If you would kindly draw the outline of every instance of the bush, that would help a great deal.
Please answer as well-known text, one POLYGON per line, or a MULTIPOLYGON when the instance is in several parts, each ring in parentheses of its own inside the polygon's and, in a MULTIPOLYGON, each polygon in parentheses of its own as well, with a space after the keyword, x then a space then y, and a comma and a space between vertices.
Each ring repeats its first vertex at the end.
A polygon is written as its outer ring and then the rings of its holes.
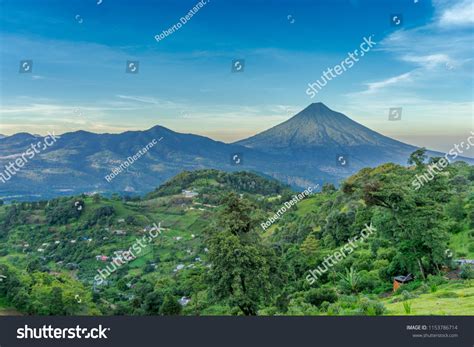
POLYGON ((406 301, 407 300, 412 299, 416 297, 416 295, 405 290, 403 290, 401 294, 402 300, 406 301))
POLYGON ((367 297, 363 297, 360 301, 359 303, 360 309, 360 313, 365 315, 374 316, 382 315, 385 311, 385 307, 382 302, 375 300, 371 300, 367 297))
POLYGON ((474 279, 474 270, 471 265, 467 264, 465 264, 461 266, 461 268, 460 277, 464 279, 474 279))
POLYGON ((372 292, 374 288, 383 285, 382 281, 380 280, 378 275, 378 271, 372 271, 368 272, 364 270, 360 272, 360 279, 359 288, 364 291, 368 291, 372 292))
POLYGON ((160 308, 160 314, 163 315, 178 315, 180 314, 182 309, 176 298, 171 295, 167 295, 165 298, 163 303, 160 308))
POLYGON ((313 288, 308 291, 305 296, 305 300, 309 303, 315 306, 320 306, 324 301, 331 303, 336 302, 338 297, 334 289, 330 288, 313 288))
POLYGON ((434 285, 438 286, 439 285, 445 284, 449 281, 447 279, 442 276, 428 275, 427 280, 428 284, 430 285, 434 285))
POLYGON ((339 315, 341 311, 341 306, 336 303, 332 303, 334 304, 330 304, 327 309, 327 314, 328 316, 332 316, 339 315))

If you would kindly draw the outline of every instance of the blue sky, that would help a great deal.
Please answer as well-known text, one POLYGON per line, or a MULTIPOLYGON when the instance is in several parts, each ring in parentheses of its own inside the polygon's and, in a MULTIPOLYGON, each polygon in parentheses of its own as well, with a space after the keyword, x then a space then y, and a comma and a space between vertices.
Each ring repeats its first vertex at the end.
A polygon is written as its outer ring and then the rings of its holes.
POLYGON ((1 95, 0 133, 10 134, 22 131, 43 134, 53 130, 58 133, 83 129, 96 132, 120 132, 133 129, 146 129, 158 124, 180 132, 200 134, 228 142, 249 136, 284 121, 312 102, 318 101, 381 133, 409 143, 447 151, 453 144, 465 140, 473 126, 473 43, 474 13, 472 1, 387 0, 261 1, 210 0, 180 29, 158 42, 153 37, 177 23, 199 1, 153 0, 122 1, 118 0, 91 0, 48 1, 2 0, 1 5, 0 24, 1 95), (377 45, 350 69, 331 81, 312 100, 306 93, 307 85, 319 79, 323 71, 339 63, 371 34, 377 45), (388 121, 389 107, 402 107, 402 121, 388 121), (139 60, 139 74, 125 73, 126 60, 139 60), (245 59, 244 72, 231 73, 231 65, 234 59, 245 59), (33 60, 32 73, 19 73, 20 60, 33 60), (398 26, 391 26, 390 18, 392 14, 402 15, 404 21, 398 26))

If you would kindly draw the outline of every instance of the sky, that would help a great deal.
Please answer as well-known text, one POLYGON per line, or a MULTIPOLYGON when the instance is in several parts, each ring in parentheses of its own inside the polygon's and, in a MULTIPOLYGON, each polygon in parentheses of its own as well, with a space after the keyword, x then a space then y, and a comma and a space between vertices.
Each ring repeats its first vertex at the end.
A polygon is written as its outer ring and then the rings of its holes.
POLYGON ((199 0, 66 0, 0 0, 0 134, 10 135, 19 132, 42 134, 53 131, 57 134, 81 129, 101 133, 115 133, 131 130, 144 130, 159 124, 178 132, 199 134, 227 143, 245 138, 283 122, 313 102, 322 102, 331 108, 380 133, 411 144, 446 151, 467 138, 474 127, 473 79, 474 73, 474 10, 472 0, 310 0, 202 0, 202 7, 177 28, 176 24, 197 4, 199 0), (376 44, 347 70, 331 80, 312 98, 306 92, 309 84, 321 79, 323 72, 344 60, 368 37, 376 44), (389 108, 401 108, 401 120, 389 120, 389 108), (126 72, 127 61, 139 61, 137 74, 126 72), (158 41, 155 36, 174 26, 178 29, 158 41), (232 67, 238 59, 241 69, 233 72, 232 67))

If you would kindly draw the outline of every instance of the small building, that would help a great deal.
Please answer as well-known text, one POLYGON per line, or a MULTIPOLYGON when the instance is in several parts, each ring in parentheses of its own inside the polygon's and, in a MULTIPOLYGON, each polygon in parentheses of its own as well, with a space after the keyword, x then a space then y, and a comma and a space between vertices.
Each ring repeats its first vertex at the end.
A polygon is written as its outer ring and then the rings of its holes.
POLYGON ((182 190, 182 195, 186 198, 192 198, 199 195, 199 193, 194 191, 195 190, 182 190))
POLYGON ((172 271, 176 272, 183 269, 185 266, 184 264, 178 264, 174 270, 172 271))
POLYGON ((191 299, 184 296, 178 300, 178 301, 181 306, 186 306, 191 300, 191 299))
POLYGON ((108 256, 104 255, 97 255, 96 258, 96 260, 100 261, 104 261, 104 262, 108 260, 109 258, 108 256))
POLYGON ((412 274, 408 274, 407 276, 402 276, 404 275, 394 277, 393 286, 393 290, 394 292, 398 290, 401 286, 413 280, 413 278, 412 274))
POLYGON ((458 260, 454 260, 454 262, 460 265, 468 264, 474 266, 474 259, 456 259, 458 260))
POLYGON ((126 235, 126 231, 122 230, 114 230, 113 233, 117 235, 126 235))

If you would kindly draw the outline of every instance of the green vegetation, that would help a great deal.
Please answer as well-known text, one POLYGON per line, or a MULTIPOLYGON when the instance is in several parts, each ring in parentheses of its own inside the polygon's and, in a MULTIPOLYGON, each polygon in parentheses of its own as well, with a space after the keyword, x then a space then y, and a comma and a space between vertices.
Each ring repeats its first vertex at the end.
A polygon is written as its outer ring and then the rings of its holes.
POLYGON ((424 151, 414 153, 410 159, 414 166, 404 167, 390 163, 374 168, 366 168, 346 180, 339 189, 326 183, 322 190, 291 207, 267 230, 263 231, 260 225, 296 194, 277 182, 247 172, 225 173, 214 170, 183 172, 143 198, 106 197, 97 195, 60 198, 48 201, 14 203, 0 206, 0 315, 15 310, 23 314, 52 315, 385 315, 474 314, 473 268, 468 264, 459 269, 453 259, 474 258, 474 168, 462 162, 450 165, 417 191, 410 185, 415 176, 425 170, 424 151), (368 223, 378 230, 346 256, 334 264, 311 285, 307 279, 309 273, 361 232, 368 223), (162 228, 158 236, 144 243, 133 259, 120 265, 98 282, 98 273, 112 268, 111 261, 149 234, 155 224, 162 228), (412 273, 415 280, 392 292, 393 277, 412 273))

